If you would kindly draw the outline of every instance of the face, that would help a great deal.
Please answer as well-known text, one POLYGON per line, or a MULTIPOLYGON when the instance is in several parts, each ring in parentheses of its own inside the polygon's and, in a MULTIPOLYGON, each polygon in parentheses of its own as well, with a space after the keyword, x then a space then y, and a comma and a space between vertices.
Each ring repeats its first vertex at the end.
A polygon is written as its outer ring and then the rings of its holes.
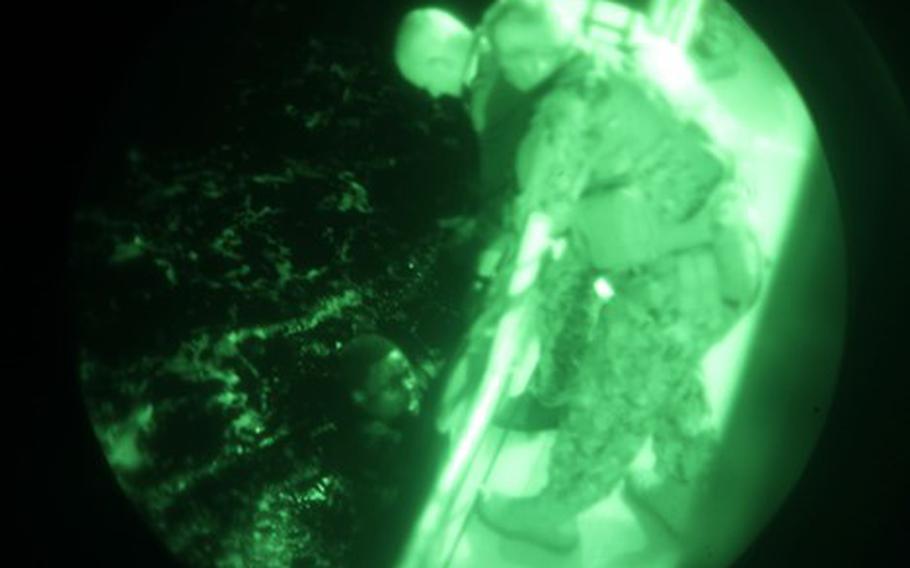
POLYGON ((422 90, 426 91, 434 99, 444 96, 459 97, 462 93, 463 86, 460 66, 453 59, 440 56, 426 56, 428 57, 415 58, 409 62, 403 72, 407 80, 422 90))
POLYGON ((555 44, 555 40, 547 40, 549 34, 542 25, 504 21, 494 30, 493 43, 499 66, 505 80, 520 91, 532 90, 553 74, 562 60, 565 49, 555 44))
POLYGON ((355 401, 374 417, 384 420, 393 419, 407 412, 411 404, 413 395, 409 386, 413 379, 413 372, 407 360, 399 350, 393 350, 384 359, 373 366, 363 389, 355 394, 355 401))

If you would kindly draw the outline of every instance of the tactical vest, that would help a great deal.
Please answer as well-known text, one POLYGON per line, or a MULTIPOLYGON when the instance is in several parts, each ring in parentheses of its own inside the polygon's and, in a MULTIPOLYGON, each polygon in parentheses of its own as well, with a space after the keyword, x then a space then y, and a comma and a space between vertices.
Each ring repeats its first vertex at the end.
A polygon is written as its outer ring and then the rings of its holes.
POLYGON ((480 56, 477 76, 471 85, 467 107, 474 129, 477 134, 480 159, 480 176, 477 193, 472 197, 482 221, 489 231, 498 231, 509 224, 510 206, 518 191, 516 163, 519 146, 529 130, 539 102, 558 79, 558 73, 530 92, 521 92, 502 78, 492 53, 483 51, 480 56))
MULTIPOLYGON (((536 120, 541 124, 569 122, 567 130, 574 130, 567 153, 570 168, 588 170, 585 197, 623 187, 631 187, 665 221, 678 222, 688 218, 701 208, 717 189, 722 180, 730 176, 730 166, 719 154, 704 129, 676 112, 661 94, 640 84, 636 77, 601 66, 596 59, 582 53, 563 66, 548 86, 549 96, 539 102, 536 114, 529 127, 534 130, 536 120), (573 118, 571 99, 584 101, 585 115, 573 118)), ((535 152, 519 148, 518 168, 526 178, 533 165, 535 152)), ((563 149, 554 146, 553 151, 559 153, 563 149)))

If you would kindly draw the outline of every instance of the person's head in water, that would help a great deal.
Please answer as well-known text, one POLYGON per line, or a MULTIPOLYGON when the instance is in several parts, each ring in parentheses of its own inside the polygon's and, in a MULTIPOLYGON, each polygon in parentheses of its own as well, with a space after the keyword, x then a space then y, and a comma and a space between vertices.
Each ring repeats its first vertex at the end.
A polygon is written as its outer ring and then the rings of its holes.
POLYGON ((427 92, 434 98, 445 96, 460 96, 465 88, 465 80, 472 57, 473 33, 465 24, 446 11, 436 8, 422 8, 413 10, 406 15, 399 27, 395 47, 395 59, 397 67, 407 81, 427 92))
POLYGON ((416 372, 399 347, 389 340, 377 334, 368 334, 357 337, 349 342, 341 352, 341 368, 342 378, 346 384, 353 404, 373 418, 385 421, 393 420, 409 412, 414 413, 419 406, 422 384, 416 372))
POLYGON ((517 89, 526 92, 532 90, 544 82, 576 52, 581 34, 583 7, 577 0, 499 0, 486 16, 484 26, 488 31, 493 52, 504 79, 517 89))

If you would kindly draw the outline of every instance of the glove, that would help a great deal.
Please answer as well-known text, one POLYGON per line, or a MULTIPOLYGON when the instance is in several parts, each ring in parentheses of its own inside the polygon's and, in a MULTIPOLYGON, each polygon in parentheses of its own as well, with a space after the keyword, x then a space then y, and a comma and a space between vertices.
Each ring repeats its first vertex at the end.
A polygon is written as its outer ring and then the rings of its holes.
POLYGON ((437 224, 439 228, 449 231, 447 241, 450 246, 458 246, 470 240, 476 234, 478 226, 476 219, 466 216, 457 216, 438 220, 437 224))
POLYGON ((762 274, 762 255, 760 245, 748 220, 747 207, 747 197, 741 189, 732 188, 725 191, 719 191, 708 207, 713 222, 712 237, 713 250, 718 272, 720 291, 724 299, 743 308, 747 307, 755 301, 760 287, 762 274))
POLYGON ((744 308, 752 304, 758 295, 761 279, 761 256, 759 246, 754 236, 747 227, 722 225, 717 229, 714 241, 714 252, 719 274, 721 295, 726 300, 744 308))

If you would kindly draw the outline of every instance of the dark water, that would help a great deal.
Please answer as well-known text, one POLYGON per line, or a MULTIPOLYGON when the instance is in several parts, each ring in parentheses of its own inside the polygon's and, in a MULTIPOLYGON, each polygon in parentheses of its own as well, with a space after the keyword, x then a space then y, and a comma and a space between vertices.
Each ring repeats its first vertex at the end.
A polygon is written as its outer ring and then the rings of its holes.
MULTIPOLYGON (((431 218, 457 209, 471 155, 462 142, 446 146, 444 137, 465 128, 453 107, 435 112, 420 95, 403 88, 376 46, 388 41, 400 2, 323 4, 211 0, 192 2, 101 2, 35 6, 35 18, 9 17, 12 79, 6 91, 28 103, 8 108, 15 126, 25 122, 25 135, 14 134, 6 217, 8 261, 23 261, 24 270, 8 269, 6 280, 27 293, 8 296, 12 311, 7 331, 34 338, 34 353, 13 353, 9 379, 40 394, 8 399, 8 410, 28 416, 29 423, 12 422, 7 433, 38 466, 16 463, 28 482, 9 487, 27 565, 62 565, 78 559, 95 566, 167 566, 165 551, 144 533, 149 525, 185 560, 201 565, 344 565, 358 515, 349 480, 328 468, 320 453, 338 440, 332 427, 348 417, 331 382, 331 347, 359 329, 378 328, 403 344, 415 359, 443 359, 462 322, 456 307, 459 290, 451 256, 441 253, 431 218), (218 358, 213 349, 228 333, 277 323, 293 331, 257 340, 245 338, 218 358), (309 81, 300 66, 313 38, 326 45, 309 81), (367 62, 374 73, 343 80, 330 64, 367 62), (69 276, 59 275, 58 247, 75 230, 69 276), (55 322, 72 311, 79 315, 78 348, 55 322), (344 170, 366 189, 373 213, 358 212, 356 195, 344 170), (370 99, 341 109, 342 84, 356 84, 354 92, 370 99), (328 124, 305 127, 314 112, 339 107, 328 124), (360 294, 320 312, 315 307, 349 289, 360 294), (70 223, 69 201, 76 187, 81 191, 79 221, 70 223), (18 163, 22 149, 37 155, 35 163, 18 163), (38 215, 20 215, 22 195, 38 215), (294 321, 328 312, 310 327, 294 321), (411 276, 410 258, 430 277, 411 276), (192 359, 198 353, 195 371, 175 363, 192 359), (366 127, 340 119, 370 117, 366 127), (83 381, 71 381, 78 362, 83 381), (326 198, 328 209, 312 209, 326 198)), ((824 131, 849 133, 841 143, 826 137, 837 178, 852 190, 841 194, 858 249, 856 329, 849 344, 849 386, 806 496, 791 501, 786 518, 746 565, 766 565, 770 559, 828 556, 869 564, 868 556, 897 549, 896 495, 903 486, 900 419, 906 404, 884 351, 902 337, 893 315, 906 287, 881 269, 902 267, 887 254, 900 238, 880 217, 907 209, 894 205, 903 192, 868 189, 902 187, 897 123, 897 100, 875 107, 855 102, 871 96, 863 47, 839 27, 822 43, 815 31, 835 28, 824 13, 812 26, 793 2, 739 3, 811 95, 824 131), (812 72, 813 56, 825 57, 824 72, 812 72)), ((851 2, 874 33, 898 26, 899 19, 877 18, 875 2, 851 2)), ((474 22, 484 3, 453 6, 474 22)), ((891 40, 878 42, 890 64, 897 61, 891 40)))
POLYGON ((418 457, 403 453, 398 462, 409 475, 394 475, 359 452, 344 428, 357 419, 335 374, 338 350, 359 332, 379 332, 399 343, 415 364, 437 368, 449 357, 467 321, 463 309, 470 251, 450 249, 435 221, 463 210, 463 197, 476 181, 475 151, 466 118, 455 102, 432 104, 397 78, 384 51, 390 30, 373 27, 391 18, 356 22, 344 32, 339 14, 309 12, 279 3, 239 2, 175 12, 128 68, 99 136, 88 184, 78 203, 70 264, 78 326, 80 382, 92 428, 119 484, 146 523, 179 559, 198 566, 345 566, 359 553, 353 545, 387 519, 367 518, 361 471, 372 473, 370 491, 397 491, 410 506, 393 509, 402 528, 418 502, 419 479, 426 480, 438 442, 426 437, 428 423, 401 426, 406 435, 422 432, 414 447, 430 448, 418 457))

